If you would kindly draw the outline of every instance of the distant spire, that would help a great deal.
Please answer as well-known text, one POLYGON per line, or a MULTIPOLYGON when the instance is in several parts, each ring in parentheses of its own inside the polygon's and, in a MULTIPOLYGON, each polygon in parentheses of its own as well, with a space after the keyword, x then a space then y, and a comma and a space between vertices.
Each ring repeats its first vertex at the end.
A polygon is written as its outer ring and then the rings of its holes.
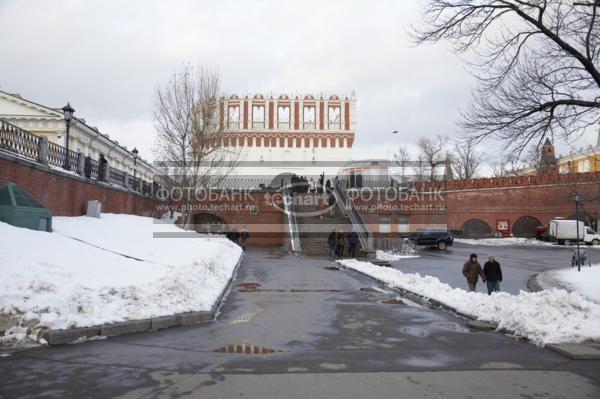
POLYGON ((552 144, 547 136, 544 143, 544 146, 551 145, 552 145, 552 144))

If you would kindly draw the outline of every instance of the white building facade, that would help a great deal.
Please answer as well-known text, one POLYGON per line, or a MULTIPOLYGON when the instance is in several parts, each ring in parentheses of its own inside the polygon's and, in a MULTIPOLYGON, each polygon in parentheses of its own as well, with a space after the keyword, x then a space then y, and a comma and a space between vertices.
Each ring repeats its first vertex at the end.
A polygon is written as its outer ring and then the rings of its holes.
MULTIPOLYGON (((134 166, 134 158, 131 151, 95 128, 87 124, 84 119, 76 117, 71 121, 69 136, 69 149, 89 156, 93 159, 98 160, 100 154, 104 154, 111 168, 115 168, 131 175, 136 171, 136 177, 151 183, 158 172, 151 164, 138 157, 134 166)), ((62 109, 47 107, 21 97, 21 96, 0 91, 0 119, 38 136, 48 137, 48 141, 66 147, 66 126, 62 109)))
POLYGON ((222 98, 220 104, 220 122, 223 133, 218 144, 225 147, 236 147, 240 152, 239 167, 235 170, 233 178, 245 179, 275 185, 277 176, 292 174, 309 178, 315 178, 324 173, 328 179, 335 176, 340 168, 350 160, 352 147, 355 138, 357 102, 355 96, 321 95, 267 95, 256 94, 241 97, 233 95, 222 98))

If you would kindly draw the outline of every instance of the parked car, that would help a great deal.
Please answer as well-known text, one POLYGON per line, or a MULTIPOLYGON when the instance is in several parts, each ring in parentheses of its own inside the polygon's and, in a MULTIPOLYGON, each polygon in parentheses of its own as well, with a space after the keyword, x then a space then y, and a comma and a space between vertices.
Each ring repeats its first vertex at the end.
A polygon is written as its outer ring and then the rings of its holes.
POLYGON ((420 246, 436 247, 442 250, 453 244, 453 238, 452 233, 445 229, 427 229, 419 232, 415 235, 408 237, 409 245, 413 248, 420 246))
POLYGON ((573 220, 551 220, 548 229, 548 236, 551 240, 555 240, 560 244, 569 245, 576 242, 578 236, 580 241, 582 241, 589 245, 600 245, 600 235, 593 230, 592 228, 585 226, 584 222, 573 220))

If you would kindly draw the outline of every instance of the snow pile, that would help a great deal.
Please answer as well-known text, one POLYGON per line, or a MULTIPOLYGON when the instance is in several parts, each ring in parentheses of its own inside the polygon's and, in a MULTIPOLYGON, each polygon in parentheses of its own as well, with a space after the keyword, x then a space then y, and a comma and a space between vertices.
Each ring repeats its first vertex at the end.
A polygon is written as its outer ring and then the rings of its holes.
POLYGON ((555 246, 555 243, 543 241, 531 238, 513 237, 508 237, 504 238, 498 238, 476 239, 455 238, 453 242, 471 245, 498 246, 555 246))
MULTIPOLYGON (((0 234, 3 238, 3 245, 0 249, 0 319, 10 319, 9 328, 0 343, 24 343, 31 340, 39 342, 44 329, 62 329, 161 316, 181 312, 210 310, 227 284, 241 255, 241 248, 227 240, 220 238, 207 238, 153 239, 153 219, 129 215, 102 214, 101 219, 85 217, 54 217, 53 222, 55 232, 49 233, 19 228, 0 222, 0 234)), ((161 230, 182 231, 176 226, 162 224, 161 230)))
POLYGON ((376 256, 377 260, 384 261, 390 261, 388 262, 396 261, 402 259, 418 258, 419 256, 420 255, 406 254, 399 254, 380 250, 376 250, 376 256))
POLYGON ((454 308, 460 312, 481 320, 498 323, 498 329, 506 329, 527 338, 537 345, 541 346, 548 343, 581 342, 587 340, 600 340, 600 305, 590 302, 577 293, 559 289, 554 289, 531 293, 521 291, 519 295, 513 295, 506 293, 495 293, 491 296, 480 293, 473 293, 441 283, 438 278, 416 274, 405 274, 398 270, 386 267, 382 267, 352 259, 337 261, 345 266, 382 281, 392 287, 405 289, 423 296, 434 299, 454 308))
POLYGON ((561 286, 565 286, 567 289, 579 292, 584 296, 595 302, 600 303, 600 264, 595 264, 590 267, 586 265, 581 267, 581 271, 579 273, 576 267, 550 272, 553 278, 557 280, 561 286))

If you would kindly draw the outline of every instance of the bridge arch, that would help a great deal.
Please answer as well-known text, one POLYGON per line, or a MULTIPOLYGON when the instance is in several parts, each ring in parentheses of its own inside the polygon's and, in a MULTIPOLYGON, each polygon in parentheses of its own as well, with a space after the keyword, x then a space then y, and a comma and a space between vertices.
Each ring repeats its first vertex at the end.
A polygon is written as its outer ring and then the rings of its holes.
POLYGON ((463 224, 462 229, 462 233, 464 237, 488 237, 492 235, 492 230, 489 224, 483 220, 478 218, 473 218, 468 220, 463 224))
POLYGON ((193 218, 194 230, 200 233, 206 233, 221 234, 226 233, 229 228, 228 224, 225 220, 218 216, 214 214, 210 213, 196 213, 193 218))
POLYGON ((541 221, 535 217, 531 216, 523 216, 516 220, 513 225, 511 230, 513 235, 516 237, 527 237, 531 238, 536 236, 536 228, 543 225, 541 221))

